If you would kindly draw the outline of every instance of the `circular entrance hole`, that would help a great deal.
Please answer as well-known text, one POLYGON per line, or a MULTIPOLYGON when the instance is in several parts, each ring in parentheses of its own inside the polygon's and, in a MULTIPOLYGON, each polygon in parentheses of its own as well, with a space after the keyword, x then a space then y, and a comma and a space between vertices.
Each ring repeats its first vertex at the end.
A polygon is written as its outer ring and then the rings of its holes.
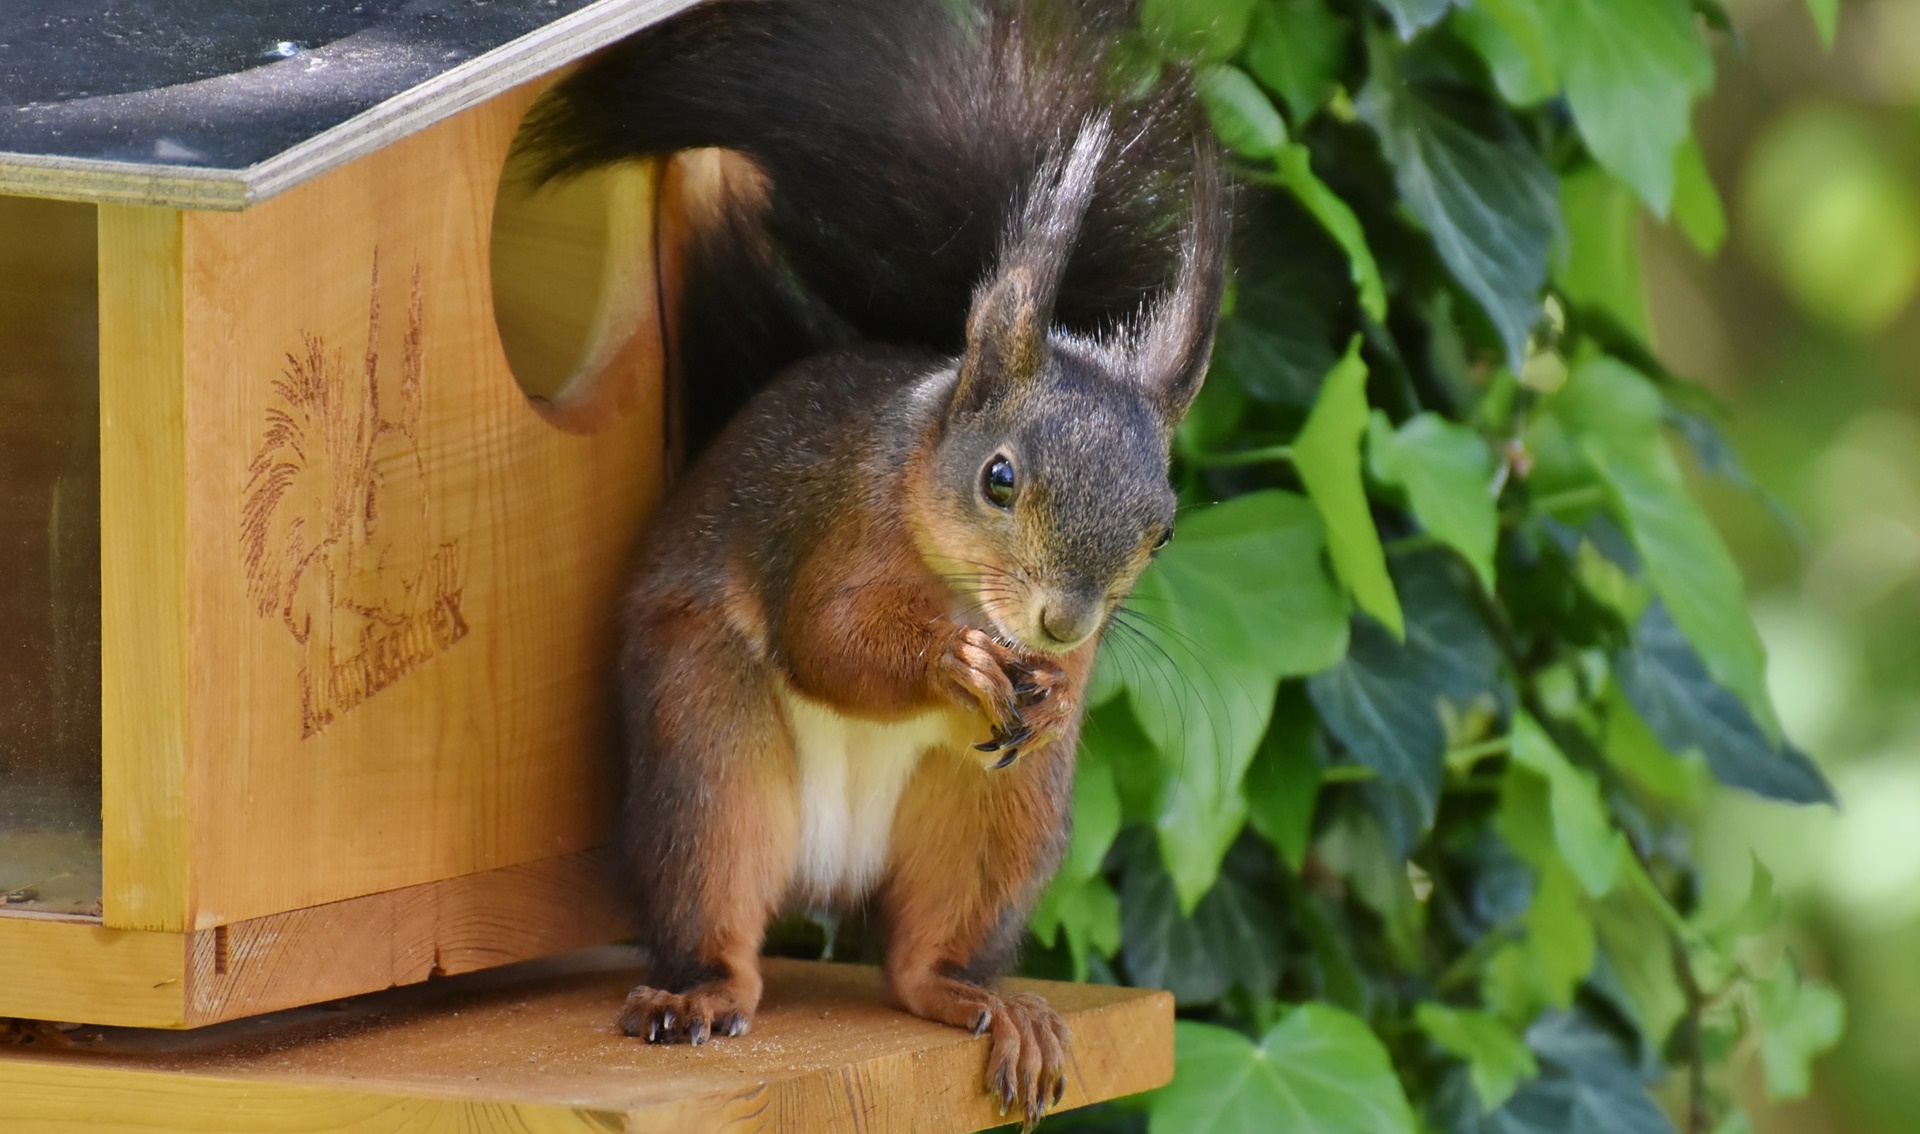
POLYGON ((650 365, 657 366, 657 308, 653 231, 654 163, 629 163, 538 185, 517 146, 501 177, 494 209, 490 252, 493 304, 500 341, 514 377, 536 407, 556 425, 574 431, 589 431, 632 402, 650 365))

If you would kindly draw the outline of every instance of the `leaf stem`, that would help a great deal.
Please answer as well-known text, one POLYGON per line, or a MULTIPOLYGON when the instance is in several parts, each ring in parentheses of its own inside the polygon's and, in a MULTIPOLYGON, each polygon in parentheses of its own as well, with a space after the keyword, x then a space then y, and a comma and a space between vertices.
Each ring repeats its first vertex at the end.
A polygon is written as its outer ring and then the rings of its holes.
POLYGON ((1543 496, 1533 501, 1535 510, 1547 513, 1559 513, 1604 503, 1606 498, 1603 487, 1596 485, 1589 485, 1543 496))
POLYGON ((1430 534, 1423 533, 1385 541, 1382 546, 1388 556, 1397 556, 1445 546, 1444 542, 1430 534))
POLYGON ((1206 452, 1194 454, 1189 458, 1194 464, 1204 467, 1241 467, 1266 463, 1289 462, 1293 459, 1292 445, 1274 445, 1250 449, 1224 452, 1206 452))
POLYGON ((1501 736, 1474 744, 1448 750, 1444 756, 1449 765, 1458 762, 1471 763, 1488 756, 1504 754, 1509 751, 1511 744, 1511 737, 1501 736))
POLYGON ((1377 770, 1367 765, 1356 763, 1352 764, 1336 764, 1321 771, 1321 783, 1339 783, 1362 782, 1377 778, 1378 774, 1377 770))

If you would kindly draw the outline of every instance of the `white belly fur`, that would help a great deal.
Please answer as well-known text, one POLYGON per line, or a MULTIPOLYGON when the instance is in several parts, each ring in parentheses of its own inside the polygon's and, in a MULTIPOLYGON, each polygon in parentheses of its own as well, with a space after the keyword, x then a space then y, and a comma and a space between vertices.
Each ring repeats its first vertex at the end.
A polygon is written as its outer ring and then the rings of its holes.
POLYGON ((800 829, 794 869, 788 890, 791 899, 807 905, 859 900, 869 892, 885 869, 892 825, 899 801, 916 767, 929 750, 951 742, 955 715, 942 709, 887 724, 842 716, 832 708, 783 687, 779 693, 794 745, 800 789, 800 829))

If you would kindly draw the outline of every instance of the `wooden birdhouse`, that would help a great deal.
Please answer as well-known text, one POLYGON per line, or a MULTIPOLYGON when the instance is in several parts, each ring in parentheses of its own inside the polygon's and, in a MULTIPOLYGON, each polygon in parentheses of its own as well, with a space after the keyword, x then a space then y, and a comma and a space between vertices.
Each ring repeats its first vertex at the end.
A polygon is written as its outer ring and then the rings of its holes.
POLYGON ((665 470, 652 178, 640 167, 534 192, 508 166, 517 128, 558 69, 685 3, 571 0, 243 6, 200 3, 99 6, 26 0, 0 8, 0 904, 0 1016, 185 1027, 557 952, 621 935, 595 856, 611 812, 606 700, 614 607, 631 545, 665 470))

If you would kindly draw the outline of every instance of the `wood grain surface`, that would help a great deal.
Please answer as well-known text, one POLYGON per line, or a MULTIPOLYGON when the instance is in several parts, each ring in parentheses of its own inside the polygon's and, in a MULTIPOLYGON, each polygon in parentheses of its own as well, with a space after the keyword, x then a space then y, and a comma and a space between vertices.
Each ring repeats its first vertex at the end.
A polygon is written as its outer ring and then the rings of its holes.
MULTIPOLYGON (((809 1134, 841 1130, 875 1134, 979 1130, 1004 1122, 983 1088, 987 1040, 911 1017, 885 1004, 875 971, 867 967, 769 960, 767 999, 750 1035, 694 1047, 651 1047, 615 1033, 612 1022, 625 991, 642 973, 627 950, 606 949, 183 1034, 87 1029, 67 1034, 72 1047, 0 1048, 0 1115, 10 1133, 57 1134, 84 1131, 276 1134, 297 1131, 626 1131, 632 1134, 698 1134, 709 1131, 809 1134)), ((1161 1086, 1172 1073, 1172 1002, 1166 993, 1098 986, 1017 982, 1048 997, 1074 1029, 1066 1107, 1161 1086)))

